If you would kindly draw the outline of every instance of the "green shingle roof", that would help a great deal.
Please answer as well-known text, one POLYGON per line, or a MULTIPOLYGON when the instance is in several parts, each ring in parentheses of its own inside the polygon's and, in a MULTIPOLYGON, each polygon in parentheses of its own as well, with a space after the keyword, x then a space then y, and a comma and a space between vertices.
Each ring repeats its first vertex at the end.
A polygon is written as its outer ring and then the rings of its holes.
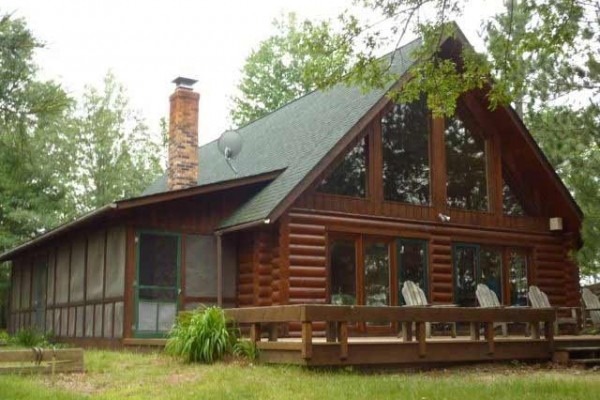
MULTIPOLYGON (((239 174, 235 175, 218 150, 216 140, 199 148, 199 176, 198 185, 202 185, 260 174, 283 169, 281 174, 227 218, 221 222, 220 228, 224 228, 268 218, 270 214, 319 162, 386 93, 392 86, 364 93, 358 88, 338 85, 327 91, 314 91, 239 129, 243 142, 242 151, 233 162, 239 174)), ((412 63, 411 52, 420 45, 421 41, 416 40, 397 50, 393 60, 393 71, 400 75, 404 74, 412 63)), ((162 176, 142 193, 146 195, 167 191, 166 176, 162 176)))

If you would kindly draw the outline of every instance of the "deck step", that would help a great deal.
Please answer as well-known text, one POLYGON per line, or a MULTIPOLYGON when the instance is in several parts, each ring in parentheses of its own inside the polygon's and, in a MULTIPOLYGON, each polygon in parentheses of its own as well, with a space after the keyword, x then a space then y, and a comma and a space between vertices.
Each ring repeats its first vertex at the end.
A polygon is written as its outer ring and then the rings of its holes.
POLYGON ((594 347, 558 347, 557 346, 556 351, 577 352, 587 352, 600 351, 600 346, 596 346, 594 347))
POLYGON ((588 359, 572 359, 571 362, 575 364, 582 364, 586 365, 595 364, 599 364, 600 366, 600 358, 592 358, 588 359))

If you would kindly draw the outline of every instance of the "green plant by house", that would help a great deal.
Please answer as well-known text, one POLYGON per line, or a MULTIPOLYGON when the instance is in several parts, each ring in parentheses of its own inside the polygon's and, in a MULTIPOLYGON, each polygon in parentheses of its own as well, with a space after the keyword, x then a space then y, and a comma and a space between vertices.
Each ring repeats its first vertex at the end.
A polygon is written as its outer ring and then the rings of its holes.
POLYGON ((238 340, 233 347, 233 354, 236 356, 246 358, 251 361, 257 360, 258 356, 258 349, 255 344, 255 343, 249 340, 238 340))
POLYGON ((25 347, 42 346, 46 343, 44 336, 39 333, 34 329, 30 328, 26 328, 18 331, 10 340, 12 344, 25 347))
POLYGON ((222 358, 227 354, 232 352, 237 340, 237 332, 225 315, 224 311, 218 307, 198 308, 191 313, 182 314, 169 334, 165 350, 169 354, 183 358, 188 362, 211 363, 222 358))

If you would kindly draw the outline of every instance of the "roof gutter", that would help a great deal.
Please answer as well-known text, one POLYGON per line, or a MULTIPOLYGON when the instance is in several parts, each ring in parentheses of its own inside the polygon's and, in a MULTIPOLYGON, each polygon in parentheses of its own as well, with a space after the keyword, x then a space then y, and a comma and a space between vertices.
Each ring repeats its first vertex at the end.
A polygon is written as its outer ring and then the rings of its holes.
POLYGON ((103 216, 118 208, 116 203, 111 203, 86 214, 75 220, 64 224, 43 234, 25 242, 0 255, 0 262, 8 261, 15 255, 25 249, 52 238, 96 218, 103 216))
POLYGON ((249 222, 220 229, 214 231, 215 235, 220 235, 239 231, 255 227, 263 226, 271 224, 271 219, 267 218, 268 219, 262 219, 249 222))

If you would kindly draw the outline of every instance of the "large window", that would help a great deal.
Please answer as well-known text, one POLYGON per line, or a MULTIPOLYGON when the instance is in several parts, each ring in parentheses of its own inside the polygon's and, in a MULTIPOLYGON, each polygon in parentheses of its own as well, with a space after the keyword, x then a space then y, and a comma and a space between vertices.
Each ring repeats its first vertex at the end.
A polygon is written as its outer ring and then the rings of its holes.
POLYGON ((510 304, 514 306, 527 306, 528 279, 527 281, 527 256, 525 252, 517 250, 509 250, 508 256, 509 264, 509 283, 510 287, 509 291, 510 299, 510 304))
POLYGON ((330 274, 331 278, 330 283, 331 303, 341 305, 351 305, 356 304, 356 261, 355 238, 348 239, 337 239, 330 242, 330 274))
POLYGON ((522 203, 506 180, 503 180, 503 212, 505 215, 516 216, 524 216, 525 212, 522 203))
POLYGON ((403 299, 401 292, 403 285, 405 281, 411 281, 417 284, 427 294, 427 283, 428 279, 427 270, 427 243, 425 240, 403 239, 398 239, 396 242, 397 253, 398 281, 397 287, 398 293, 398 299, 403 299))
POLYGON ((390 264, 388 244, 384 242, 366 242, 364 250, 364 277, 365 305, 376 306, 390 305, 390 264))
POLYGON ((478 210, 483 211, 488 210, 488 200, 486 170, 486 147, 484 139, 474 132, 458 117, 447 119, 445 135, 447 164, 447 203, 449 207, 459 208, 469 210, 478 210))
POLYGON ((527 254, 525 250, 508 247, 503 247, 473 244, 455 244, 453 248, 455 303, 461 306, 477 306, 476 293, 477 284, 482 283, 495 292, 500 302, 504 304, 517 305, 526 305, 526 299, 528 287, 527 274, 527 254), (503 283, 508 281, 508 299, 504 298, 503 283), (503 260, 508 260, 508 265, 504 265, 503 260), (505 282, 502 276, 509 276, 505 282))
POLYGON ((422 205, 428 205, 430 201, 430 175, 429 152, 430 119, 424 96, 418 101, 408 104, 396 104, 391 111, 382 118, 383 180, 384 199, 387 200, 422 205))
POLYGON ((367 183, 366 183, 368 159, 368 142, 366 138, 362 140, 352 149, 348 153, 340 163, 320 184, 318 191, 325 193, 357 197, 365 197, 367 193, 367 183))

